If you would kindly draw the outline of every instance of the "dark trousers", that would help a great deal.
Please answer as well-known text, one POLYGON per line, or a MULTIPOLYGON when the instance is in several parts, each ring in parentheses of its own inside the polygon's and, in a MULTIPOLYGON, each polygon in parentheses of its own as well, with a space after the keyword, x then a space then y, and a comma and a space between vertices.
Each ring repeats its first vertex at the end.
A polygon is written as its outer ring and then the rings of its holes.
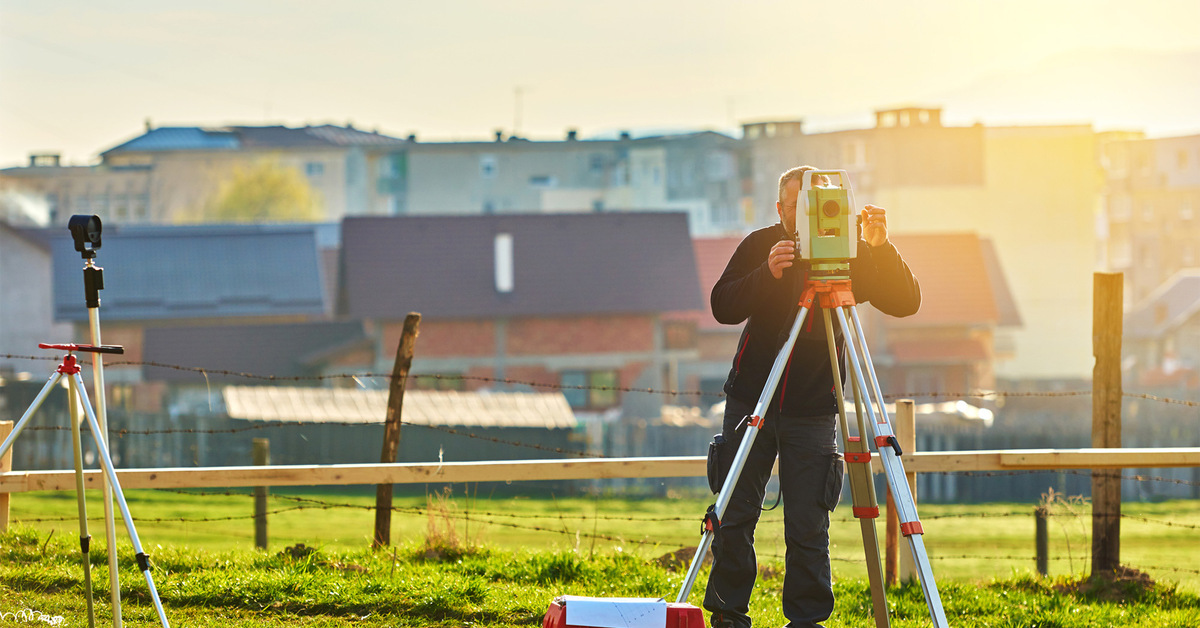
MULTIPOLYGON (((786 550, 782 607, 791 627, 813 628, 831 615, 834 606, 829 555, 829 514, 837 504, 841 491, 844 466, 836 451, 837 415, 811 417, 779 416, 778 411, 769 411, 756 437, 712 545, 714 557, 703 606, 712 613, 712 625, 730 624, 738 628, 749 627, 748 604, 757 573, 754 534, 763 502, 766 485, 778 455, 786 550)), ((725 443, 718 453, 721 478, 726 477, 747 428, 745 417, 753 412, 754 406, 727 397, 723 428, 725 443)))

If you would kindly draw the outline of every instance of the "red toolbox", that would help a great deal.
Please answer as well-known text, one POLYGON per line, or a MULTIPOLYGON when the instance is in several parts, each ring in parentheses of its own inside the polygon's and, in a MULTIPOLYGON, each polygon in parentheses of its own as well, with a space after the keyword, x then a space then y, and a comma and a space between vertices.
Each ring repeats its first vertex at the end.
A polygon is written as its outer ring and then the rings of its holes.
POLYGON ((702 610, 694 605, 680 603, 666 603, 661 600, 618 598, 586 598, 562 595, 551 603, 543 619, 543 628, 706 628, 702 610), (579 610, 568 618, 568 606, 579 610), (665 621, 663 615, 663 606, 665 606, 665 621))

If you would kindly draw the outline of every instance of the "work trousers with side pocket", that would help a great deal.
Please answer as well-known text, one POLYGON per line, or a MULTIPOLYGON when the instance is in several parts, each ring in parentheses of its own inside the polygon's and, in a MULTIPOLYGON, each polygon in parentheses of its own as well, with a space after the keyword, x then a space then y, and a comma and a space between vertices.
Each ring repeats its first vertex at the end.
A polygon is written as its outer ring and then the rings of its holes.
MULTIPOLYGON (((837 416, 780 416, 777 411, 770 411, 757 435, 712 544, 714 558, 703 605, 712 615, 712 624, 746 628, 752 624, 747 609, 757 574, 754 535, 764 498, 765 488, 778 455, 783 508, 786 552, 782 608, 791 628, 814 628, 831 615, 834 605, 829 554, 829 514, 839 502, 845 467, 837 452, 837 416)), ((747 430, 746 418, 755 407, 728 396, 722 431, 725 441, 717 451, 721 479, 726 478, 735 455, 747 430)))

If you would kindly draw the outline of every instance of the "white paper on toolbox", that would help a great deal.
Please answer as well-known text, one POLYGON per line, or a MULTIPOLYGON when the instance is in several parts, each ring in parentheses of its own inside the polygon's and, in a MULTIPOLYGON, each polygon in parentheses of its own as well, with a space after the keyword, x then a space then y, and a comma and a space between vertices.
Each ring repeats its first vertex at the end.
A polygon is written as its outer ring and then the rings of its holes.
POLYGON ((663 598, 597 598, 565 595, 561 597, 565 605, 566 624, 574 626, 584 626, 596 628, 665 628, 667 605, 663 598))

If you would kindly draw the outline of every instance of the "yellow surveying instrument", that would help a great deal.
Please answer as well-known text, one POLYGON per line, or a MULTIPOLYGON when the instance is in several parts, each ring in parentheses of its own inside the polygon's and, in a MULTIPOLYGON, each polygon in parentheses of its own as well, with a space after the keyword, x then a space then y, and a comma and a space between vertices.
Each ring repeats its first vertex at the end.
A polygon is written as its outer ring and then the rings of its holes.
POLYGON ((944 628, 948 625, 923 541, 923 531, 900 458, 902 453, 890 420, 855 305, 849 272, 850 262, 857 254, 858 229, 854 217, 853 194, 846 170, 804 171, 796 217, 797 259, 809 260, 811 265, 790 334, 777 355, 743 437, 714 505, 704 517, 703 537, 694 556, 676 602, 686 602, 732 496, 741 473, 802 326, 815 301, 822 309, 828 344, 845 459, 850 480, 854 516, 860 520, 872 597, 872 607, 877 628, 890 627, 878 541, 874 520, 880 515, 871 474, 871 457, 878 456, 895 501, 901 532, 908 540, 917 572, 934 627, 944 628), (844 337, 849 367, 849 379, 856 409, 857 435, 850 435, 832 317, 836 316, 844 337), (813 185, 814 176, 838 177, 838 184, 813 185))

